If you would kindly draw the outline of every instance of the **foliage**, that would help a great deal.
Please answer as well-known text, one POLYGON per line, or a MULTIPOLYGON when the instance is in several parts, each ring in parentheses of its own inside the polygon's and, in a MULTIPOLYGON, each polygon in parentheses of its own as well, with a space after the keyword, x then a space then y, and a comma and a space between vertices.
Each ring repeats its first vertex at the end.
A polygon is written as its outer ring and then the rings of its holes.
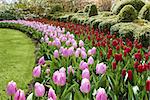
POLYGON ((149 37, 150 29, 150 25, 141 25, 143 26, 136 24, 138 23, 134 23, 130 22, 132 23, 121 23, 115 24, 115 25, 111 27, 110 31, 112 32, 110 33, 118 33, 119 36, 124 38, 125 39, 130 37, 130 40, 139 39, 143 45, 143 46, 148 47, 150 44, 149 40, 150 36, 149 37))
POLYGON ((125 6, 124 6, 121 10, 119 14, 119 21, 124 22, 131 22, 137 18, 137 12, 133 6, 131 5, 127 5, 125 6))
POLYGON ((141 9, 145 4, 142 0, 122 0, 120 1, 119 1, 113 6, 112 11, 113 13, 118 14, 122 8, 126 5, 131 5, 139 12, 141 9))
POLYGON ((54 4, 49 7, 51 7, 51 11, 49 13, 53 14, 56 13, 63 11, 63 9, 62 5, 58 4, 54 4))
POLYGON ((87 13, 88 13, 90 9, 90 5, 86 5, 85 9, 84 7, 84 12, 87 13))
POLYGON ((88 15, 89 17, 93 16, 98 15, 98 13, 96 5, 92 4, 89 9, 88 15))
POLYGON ((148 20, 149 22, 150 20, 150 4, 145 4, 147 5, 143 6, 139 13, 139 18, 148 20))

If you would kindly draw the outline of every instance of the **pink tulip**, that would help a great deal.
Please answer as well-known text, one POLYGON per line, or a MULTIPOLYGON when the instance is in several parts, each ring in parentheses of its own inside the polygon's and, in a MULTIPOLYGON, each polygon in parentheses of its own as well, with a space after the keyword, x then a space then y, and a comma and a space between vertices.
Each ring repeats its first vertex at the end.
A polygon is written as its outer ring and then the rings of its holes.
POLYGON ((58 85, 59 86, 64 86, 66 83, 66 72, 65 74, 64 69, 62 69, 58 71, 55 71, 53 75, 53 79, 54 83, 58 85))
POLYGON ((59 69, 59 72, 66 73, 66 69, 63 67, 59 69))
POLYGON ((33 77, 37 77, 36 78, 40 77, 41 73, 41 66, 40 65, 34 68, 32 73, 33 77))
POLYGON ((106 64, 102 63, 98 64, 96 66, 96 74, 105 74, 107 68, 106 64))
POLYGON ((53 45, 57 47, 60 47, 61 45, 61 43, 59 39, 57 38, 53 41, 53 45))
POLYGON ((91 50, 92 55, 96 54, 96 48, 94 46, 91 50))
POLYGON ((96 96, 96 100, 107 100, 107 95, 104 89, 103 88, 99 88, 101 89, 98 89, 96 96))
POLYGON ((91 50, 92 51, 90 48, 88 51, 88 55, 91 56, 92 54, 91 50))
POLYGON ((68 49, 66 48, 64 48, 62 52, 62 56, 64 57, 68 57, 69 55, 68 49))
POLYGON ((45 89, 44 85, 37 82, 36 82, 34 87, 35 89, 35 94, 37 97, 41 97, 44 96, 45 93, 45 89))
POLYGON ((70 56, 74 54, 74 47, 70 47, 68 50, 68 55, 70 56))
POLYGON ((17 90, 17 87, 16 82, 11 81, 11 82, 8 83, 6 91, 7 91, 7 95, 11 96, 15 94, 17 90))
POLYGON ((90 81, 88 79, 84 78, 85 79, 82 79, 80 88, 81 92, 85 93, 89 93, 90 92, 91 84, 90 86, 90 81))
POLYGON ((48 94, 48 98, 51 100, 56 100, 57 98, 57 97, 54 90, 51 88, 50 87, 48 94))
POLYGON ((66 42, 67 47, 68 46, 72 44, 71 43, 68 39, 66 42))
POLYGON ((79 57, 80 52, 77 50, 76 50, 74 54, 76 56, 74 57, 79 57))
POLYGON ((68 69, 68 73, 70 76, 70 73, 74 74, 74 70, 71 65, 70 67, 69 65, 68 69))
POLYGON ((85 78, 90 79, 90 73, 88 69, 87 68, 83 70, 82 73, 82 78, 84 79, 85 78))
POLYGON ((58 58, 59 57, 59 53, 58 50, 55 50, 53 56, 54 54, 54 58, 58 58))
POLYGON ((86 49, 83 47, 81 47, 81 50, 85 52, 86 52, 86 49))
POLYGON ((84 45, 84 43, 81 39, 79 42, 79 47, 83 47, 84 45))
POLYGON ((91 65, 94 63, 94 60, 92 56, 91 55, 88 59, 88 64, 91 65))
POLYGON ((14 100, 26 100, 25 94, 23 90, 19 89, 20 90, 17 90, 16 94, 15 92, 14 100))
POLYGON ((72 42, 72 46, 75 48, 77 48, 77 45, 76 40, 73 44, 72 42))
POLYGON ((87 68, 88 68, 88 64, 82 60, 80 63, 80 65, 79 65, 81 70, 83 70, 87 68))
POLYGON ((82 59, 86 59, 87 57, 87 56, 86 52, 81 50, 81 55, 82 59))
POLYGON ((44 56, 40 58, 38 62, 39 65, 41 65, 45 64, 45 61, 44 56))

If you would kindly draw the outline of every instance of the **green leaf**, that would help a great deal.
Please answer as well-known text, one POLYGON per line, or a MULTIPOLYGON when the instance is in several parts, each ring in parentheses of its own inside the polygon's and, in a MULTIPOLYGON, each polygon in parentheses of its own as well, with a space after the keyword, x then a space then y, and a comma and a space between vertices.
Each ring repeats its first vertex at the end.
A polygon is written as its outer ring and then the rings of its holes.
POLYGON ((33 93, 31 93, 27 98, 27 100, 33 100, 33 93))
POLYGON ((78 90, 76 90, 74 96, 74 100, 84 100, 84 99, 81 92, 78 90))
POLYGON ((69 93, 64 97, 61 98, 61 100, 72 100, 72 93, 71 92, 69 93))

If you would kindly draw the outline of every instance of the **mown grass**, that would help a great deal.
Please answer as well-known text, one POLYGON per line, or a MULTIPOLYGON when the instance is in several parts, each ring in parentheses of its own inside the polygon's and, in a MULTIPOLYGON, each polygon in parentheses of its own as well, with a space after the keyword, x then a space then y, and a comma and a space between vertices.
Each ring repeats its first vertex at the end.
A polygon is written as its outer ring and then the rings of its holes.
POLYGON ((27 90, 27 84, 31 81, 32 77, 32 69, 35 63, 35 54, 34 56, 35 47, 31 39, 29 38, 23 33, 22 32, 10 29, 0 29, 0 100, 7 100, 8 98, 6 95, 5 87, 6 87, 8 82, 12 80, 13 80, 17 83, 17 87, 22 89, 27 90))

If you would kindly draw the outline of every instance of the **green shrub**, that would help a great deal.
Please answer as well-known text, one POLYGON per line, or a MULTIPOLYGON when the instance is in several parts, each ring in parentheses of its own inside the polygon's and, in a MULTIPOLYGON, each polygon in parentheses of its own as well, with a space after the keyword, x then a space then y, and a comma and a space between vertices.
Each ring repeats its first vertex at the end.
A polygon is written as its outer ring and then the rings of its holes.
POLYGON ((102 20, 100 19, 98 19, 94 21, 90 24, 90 28, 91 27, 95 29, 97 29, 99 25, 100 22, 101 24, 102 20))
POLYGON ((129 39, 134 40, 134 35, 136 31, 137 30, 135 29, 140 27, 138 25, 131 22, 132 23, 120 23, 113 25, 110 29, 110 31, 112 34, 116 32, 119 34, 117 34, 120 38, 120 36, 124 38, 122 39, 131 38, 129 39))
POLYGON ((81 10, 80 10, 76 13, 85 13, 81 10))
POLYGON ((118 24, 118 17, 116 16, 110 16, 110 17, 103 19, 104 20, 100 23, 99 24, 98 28, 101 30, 103 30, 107 28, 108 29, 110 29, 110 27, 116 24, 117 22, 118 24))
POLYGON ((63 10, 63 9, 62 5, 58 4, 54 4, 50 6, 52 7, 51 8, 50 13, 53 14, 58 12, 62 12, 63 10))
POLYGON ((90 7, 88 14, 90 18, 92 16, 98 15, 98 13, 96 5, 92 4, 90 7))
POLYGON ((144 19, 150 21, 150 4, 145 4, 147 5, 143 6, 139 13, 139 18, 144 19))
POLYGON ((137 23, 129 22, 131 23, 120 23, 113 25, 110 29, 111 34, 115 33, 119 33, 117 34, 119 37, 123 37, 123 39, 129 38, 129 39, 133 41, 135 39, 139 39, 141 43, 142 43, 144 47, 148 47, 150 44, 150 23, 149 25, 145 23, 145 25, 142 25, 142 26, 137 23))
POLYGON ((87 13, 89 12, 90 6, 91 5, 87 5, 84 9, 84 12, 87 13))
POLYGON ((124 22, 130 22, 136 19, 137 17, 137 12, 133 6, 131 5, 128 5, 124 6, 121 10, 119 14, 119 21, 124 22))
POLYGON ((120 1, 119 1, 113 6, 112 11, 113 13, 118 14, 122 8, 126 5, 131 5, 139 12, 141 9, 145 4, 142 0, 122 0, 120 1))

